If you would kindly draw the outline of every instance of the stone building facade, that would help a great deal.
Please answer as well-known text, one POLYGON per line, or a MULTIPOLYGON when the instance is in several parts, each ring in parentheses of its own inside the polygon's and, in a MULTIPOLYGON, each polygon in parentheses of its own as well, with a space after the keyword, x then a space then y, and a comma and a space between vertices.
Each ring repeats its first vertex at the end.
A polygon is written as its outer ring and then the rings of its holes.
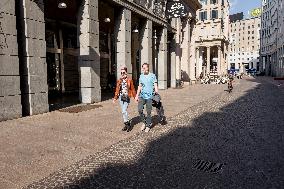
POLYGON ((193 42, 194 40, 194 47, 192 50, 196 52, 192 54, 192 62, 195 62, 195 71, 194 75, 191 75, 191 79, 194 80, 200 76, 200 74, 205 75, 223 75, 227 73, 227 61, 229 38, 229 0, 200 0, 201 5, 202 3, 202 8, 197 11, 197 18, 198 18, 194 32, 193 42))
MULTIPOLYGON (((157 75, 159 89, 165 89, 176 86, 177 80, 181 79, 181 62, 189 60, 191 56, 192 38, 196 12, 201 6, 197 0, 181 0, 177 1, 153 0, 74 0, 68 1, 48 0, 1 0, 0 25, 0 121, 25 116, 48 112, 53 104, 70 102, 87 103, 99 102, 105 97, 104 90, 108 85, 110 76, 118 77, 121 66, 127 66, 129 73, 136 83, 141 72, 141 64, 145 62, 149 63, 151 71, 157 75), (186 14, 179 16, 166 17, 167 6, 173 3, 181 3, 186 14)), ((180 10, 172 10, 171 13, 180 12, 180 10)), ((191 72, 188 65, 187 72, 191 72)))
POLYGON ((228 70, 234 70, 238 72, 243 73, 248 69, 255 69, 260 72, 259 56, 260 44, 260 28, 261 20, 259 16, 254 18, 238 20, 234 22, 230 22, 230 29, 229 27, 230 35, 229 55, 228 58, 228 70))
POLYGON ((281 0, 263 0, 262 3, 261 31, 261 45, 260 49, 261 61, 261 69, 268 75, 276 77, 284 77, 284 23, 284 2, 281 0))

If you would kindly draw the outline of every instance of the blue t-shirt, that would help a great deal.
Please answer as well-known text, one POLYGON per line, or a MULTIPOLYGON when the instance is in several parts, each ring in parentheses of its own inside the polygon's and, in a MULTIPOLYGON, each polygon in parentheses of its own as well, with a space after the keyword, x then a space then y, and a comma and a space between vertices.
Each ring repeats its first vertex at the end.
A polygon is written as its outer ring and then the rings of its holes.
POLYGON ((144 75, 143 72, 140 76, 139 81, 139 85, 143 86, 142 87, 141 94, 140 92, 140 97, 144 99, 151 99, 153 97, 154 87, 154 83, 157 83, 157 80, 155 74, 151 73, 150 73, 146 75, 144 75))

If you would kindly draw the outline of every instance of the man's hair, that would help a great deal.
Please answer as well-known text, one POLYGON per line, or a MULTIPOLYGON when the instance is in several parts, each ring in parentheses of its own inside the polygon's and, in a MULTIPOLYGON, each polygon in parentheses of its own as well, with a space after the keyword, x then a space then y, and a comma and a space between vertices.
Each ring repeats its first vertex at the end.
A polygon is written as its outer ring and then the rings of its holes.
POLYGON ((121 70, 125 70, 123 71, 127 72, 127 67, 122 67, 121 70))
POLYGON ((145 66, 146 64, 149 69, 149 64, 148 63, 143 63, 142 66, 143 68, 144 64, 145 66))

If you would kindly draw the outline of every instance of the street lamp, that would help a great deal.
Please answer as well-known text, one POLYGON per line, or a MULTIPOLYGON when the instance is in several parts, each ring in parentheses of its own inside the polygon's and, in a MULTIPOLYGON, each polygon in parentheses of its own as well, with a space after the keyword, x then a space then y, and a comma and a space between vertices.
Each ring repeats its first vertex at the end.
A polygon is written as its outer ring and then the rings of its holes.
POLYGON ((106 17, 108 18, 105 18, 104 22, 107 23, 109 23, 111 21, 110 18, 106 17))
POLYGON ((138 33, 139 32, 137 24, 136 24, 133 30, 131 31, 134 33, 138 33))
POLYGON ((60 0, 58 4, 58 8, 63 9, 67 8, 67 5, 64 0, 60 0))

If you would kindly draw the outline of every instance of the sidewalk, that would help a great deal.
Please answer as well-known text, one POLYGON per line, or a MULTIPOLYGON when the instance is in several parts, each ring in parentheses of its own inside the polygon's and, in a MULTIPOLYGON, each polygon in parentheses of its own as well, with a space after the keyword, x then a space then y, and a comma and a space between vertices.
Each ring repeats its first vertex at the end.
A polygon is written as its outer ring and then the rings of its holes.
MULTIPOLYGON (((97 104, 103 107, 78 113, 69 113, 57 111, 35 116, 27 117, 19 119, 0 122, 1 131, 0 136, 0 188, 20 188, 49 175, 59 169, 63 168, 99 151, 109 146, 140 132, 140 124, 135 125, 132 131, 128 133, 121 131, 122 125, 122 120, 120 110, 119 103, 113 104, 111 100, 103 102, 97 104)), ((193 85, 188 86, 183 89, 169 89, 164 91, 160 91, 165 109, 165 113, 167 117, 171 117, 188 108, 217 95, 225 90, 228 85, 193 85)), ((137 104, 132 100, 129 111, 131 117, 137 117, 137 104)), ((156 114, 154 110, 152 115, 156 114)), ((157 127, 162 127, 158 124, 157 127)))

